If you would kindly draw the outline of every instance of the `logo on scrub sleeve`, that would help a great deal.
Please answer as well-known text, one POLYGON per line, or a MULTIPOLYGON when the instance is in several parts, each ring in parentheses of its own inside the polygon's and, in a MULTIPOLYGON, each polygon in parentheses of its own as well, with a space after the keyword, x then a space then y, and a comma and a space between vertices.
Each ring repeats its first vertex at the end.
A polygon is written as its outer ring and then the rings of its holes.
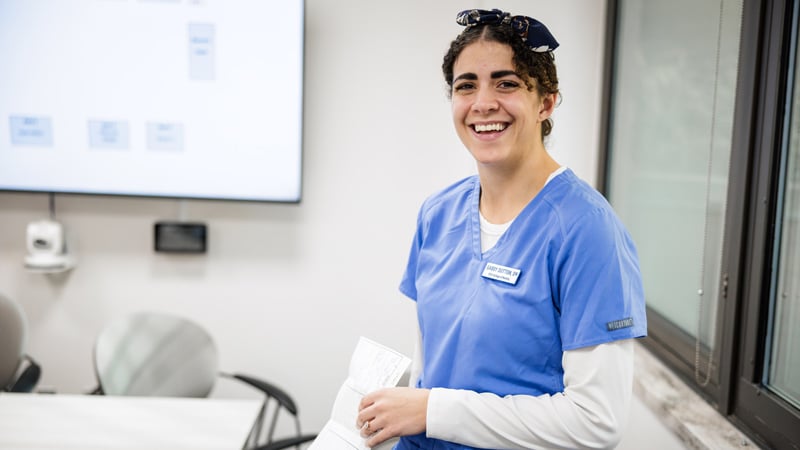
POLYGON ((625 328, 633 327, 633 317, 629 317, 619 320, 611 321, 606 324, 608 331, 613 331, 625 328))

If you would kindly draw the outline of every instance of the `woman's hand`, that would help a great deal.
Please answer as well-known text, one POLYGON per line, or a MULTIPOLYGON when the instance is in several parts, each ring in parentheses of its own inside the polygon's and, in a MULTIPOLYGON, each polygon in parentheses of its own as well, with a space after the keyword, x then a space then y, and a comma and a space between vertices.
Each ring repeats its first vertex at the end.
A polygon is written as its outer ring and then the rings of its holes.
POLYGON ((405 387, 396 387, 377 390, 364 396, 360 402, 356 425, 361 429, 361 435, 366 438, 366 446, 373 447, 394 437, 418 434, 426 430, 426 418, 429 390, 405 387))

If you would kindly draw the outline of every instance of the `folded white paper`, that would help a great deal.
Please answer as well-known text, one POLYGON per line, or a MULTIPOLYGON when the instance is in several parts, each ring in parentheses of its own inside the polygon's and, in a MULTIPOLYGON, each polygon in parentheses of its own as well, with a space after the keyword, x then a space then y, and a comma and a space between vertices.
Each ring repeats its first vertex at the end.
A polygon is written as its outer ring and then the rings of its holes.
MULTIPOLYGON (((363 396, 377 389, 396 386, 410 365, 411 359, 398 352, 364 337, 360 337, 350 362, 348 376, 340 388, 333 406, 331 417, 308 450, 369 450, 356 425, 359 404, 363 396)), ((372 448, 376 449, 389 448, 390 443, 372 448)))

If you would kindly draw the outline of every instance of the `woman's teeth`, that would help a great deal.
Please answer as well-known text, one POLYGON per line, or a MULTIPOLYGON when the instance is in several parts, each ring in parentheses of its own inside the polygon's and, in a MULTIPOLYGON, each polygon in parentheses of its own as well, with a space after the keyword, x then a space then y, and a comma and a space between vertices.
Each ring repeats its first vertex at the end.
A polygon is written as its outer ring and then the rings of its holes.
POLYGON ((474 130, 479 133, 483 132, 494 131, 503 131, 506 127, 506 125, 502 123, 496 123, 492 124, 474 124, 474 130))

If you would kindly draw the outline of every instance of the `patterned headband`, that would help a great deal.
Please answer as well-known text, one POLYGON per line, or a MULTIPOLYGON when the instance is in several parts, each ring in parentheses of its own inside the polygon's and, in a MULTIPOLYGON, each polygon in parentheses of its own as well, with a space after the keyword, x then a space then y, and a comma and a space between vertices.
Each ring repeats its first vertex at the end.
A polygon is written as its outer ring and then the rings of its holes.
POLYGON ((456 22, 460 25, 470 27, 481 24, 509 24, 519 35, 528 48, 534 52, 551 52, 557 48, 559 44, 545 26, 545 25, 535 19, 525 16, 511 16, 510 13, 504 12, 498 9, 489 10, 473 9, 460 12, 457 16, 456 22))

